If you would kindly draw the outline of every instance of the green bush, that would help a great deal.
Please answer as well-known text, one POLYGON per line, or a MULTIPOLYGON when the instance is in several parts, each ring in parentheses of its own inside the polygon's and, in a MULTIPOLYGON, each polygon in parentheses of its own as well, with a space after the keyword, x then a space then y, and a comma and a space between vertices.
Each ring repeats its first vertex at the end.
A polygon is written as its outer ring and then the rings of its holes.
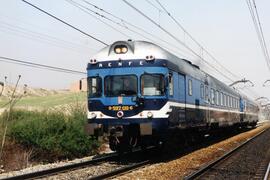
POLYGON ((92 152, 96 150, 98 146, 98 142, 89 136, 84 133, 84 126, 86 122, 86 115, 84 110, 79 108, 73 108, 68 114, 68 115, 62 112, 34 112, 22 110, 14 110, 11 115, 11 118, 9 131, 9 135, 17 141, 28 146, 32 146, 41 150, 49 152, 65 157, 79 157, 91 154, 92 152))

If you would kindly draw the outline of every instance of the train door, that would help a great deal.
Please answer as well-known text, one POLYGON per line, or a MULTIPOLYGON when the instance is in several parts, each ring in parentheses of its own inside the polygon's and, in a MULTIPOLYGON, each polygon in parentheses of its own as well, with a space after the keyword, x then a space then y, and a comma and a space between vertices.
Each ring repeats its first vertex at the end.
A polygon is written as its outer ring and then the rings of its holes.
POLYGON ((185 84, 186 79, 184 75, 178 73, 178 88, 177 86, 178 92, 177 90, 178 94, 178 97, 180 101, 184 106, 178 110, 178 116, 179 114, 178 118, 179 124, 185 123, 186 119, 186 94, 185 96, 186 88, 185 84))
POLYGON ((210 115, 211 117, 210 110, 210 90, 208 86, 206 84, 205 87, 205 104, 206 108, 204 109, 206 109, 205 114, 205 122, 209 123, 210 125, 210 119, 211 119, 210 115))
POLYGON ((244 117, 244 104, 242 96, 240 99, 240 103, 239 101, 240 105, 240 113, 241 111, 240 117, 240 121, 242 124, 244 117))

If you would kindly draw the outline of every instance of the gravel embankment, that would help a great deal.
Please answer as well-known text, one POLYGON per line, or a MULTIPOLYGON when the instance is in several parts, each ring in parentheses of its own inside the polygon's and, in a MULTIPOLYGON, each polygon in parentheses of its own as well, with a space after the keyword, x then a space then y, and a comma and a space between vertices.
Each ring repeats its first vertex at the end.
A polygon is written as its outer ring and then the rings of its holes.
POLYGON ((253 179, 263 179, 269 163, 270 161, 270 145, 269 141, 270 137, 270 131, 269 129, 261 135, 244 146, 238 151, 231 156, 220 163, 213 167, 207 172, 197 179, 236 179, 240 180, 253 179))
POLYGON ((174 160, 166 162, 159 163, 147 166, 143 168, 124 175, 116 178, 120 180, 137 179, 182 179, 189 174, 200 167, 221 156, 226 152, 236 147, 243 142, 252 137, 264 129, 269 127, 269 125, 264 125, 250 131, 246 132, 240 134, 225 140, 212 145, 205 148, 200 149, 174 160))

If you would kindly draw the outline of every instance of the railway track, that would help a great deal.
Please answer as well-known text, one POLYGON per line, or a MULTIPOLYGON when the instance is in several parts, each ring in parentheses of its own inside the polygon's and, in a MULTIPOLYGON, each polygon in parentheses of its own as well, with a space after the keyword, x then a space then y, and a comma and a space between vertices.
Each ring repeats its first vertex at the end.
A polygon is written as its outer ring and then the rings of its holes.
MULTIPOLYGON (((109 166, 108 170, 106 169, 97 173, 93 175, 92 174, 87 176, 87 179, 102 179, 112 177, 119 174, 127 172, 127 171, 135 169, 147 164, 151 161, 149 160, 141 157, 140 152, 141 154, 142 150, 138 148, 130 152, 120 155, 117 153, 111 153, 102 157, 97 158, 87 161, 76 163, 58 167, 33 172, 5 178, 0 180, 10 180, 33 179, 41 178, 48 179, 66 179, 66 174, 73 172, 76 174, 76 172, 86 168, 98 169, 98 166, 109 166), (140 157, 142 158, 135 158, 140 157)), ((147 153, 155 147, 150 147, 143 153, 147 153)))
POLYGON ((270 136, 270 130, 266 129, 255 136, 251 138, 232 150, 225 154, 221 157, 213 161, 189 175, 184 178, 185 180, 196 179, 257 179, 265 179, 269 178, 269 174, 270 164, 266 170, 267 165, 270 159, 270 146, 268 142, 264 140, 269 140, 270 136))
POLYGON ((147 165, 151 163, 153 161, 149 160, 145 160, 145 161, 140 162, 130 165, 114 170, 107 173, 102 174, 97 176, 92 176, 94 177, 89 178, 89 180, 96 180, 103 179, 112 178, 119 175, 126 173, 127 173, 132 170, 135 170, 142 167, 147 165))
MULTIPOLYGON (((119 161, 119 157, 117 153, 112 153, 102 157, 87 161, 63 166, 35 172, 20 175, 6 178, 7 180, 20 179, 49 178, 47 179, 64 179, 70 175, 66 175, 71 172, 79 174, 81 169, 86 168, 90 168, 98 170, 98 165, 102 166, 107 163, 107 165, 112 167, 97 173, 91 174, 87 174, 85 177, 88 179, 103 179, 115 177, 120 175, 125 174, 131 171, 156 162, 163 161, 165 160, 160 157, 159 158, 152 156, 153 153, 151 152, 146 155, 145 158, 137 158, 141 156, 135 153, 140 152, 139 148, 132 153, 125 153, 121 159, 125 161, 119 161), (130 154, 132 154, 134 160, 126 160, 131 158, 130 154)), ((184 152, 181 153, 169 158, 167 156, 166 160, 178 158, 179 155, 180 157, 184 152)), ((192 175, 194 176, 187 177, 187 179, 192 179, 198 175, 192 175)), ((244 143, 246 144, 250 141, 255 138, 255 137, 244 143)), ((228 153, 227 156, 233 153, 233 152, 228 153)), ((147 150, 154 149, 152 147, 147 150)), ((200 171, 202 172, 205 170, 201 169, 200 171)), ((213 139, 213 142, 218 141, 213 139)), ((263 132, 256 136, 256 137, 263 133, 263 132)), ((217 163, 213 162, 212 165, 217 163)), ((240 145, 244 147, 244 144, 240 145)), ((236 149, 233 151, 237 151, 237 147, 236 149)), ((189 149, 188 151, 194 151, 189 149)), ((222 159, 220 157, 220 162, 222 159)), ((211 165, 209 165, 209 169, 210 167, 211 165)), ((219 142, 221 139, 218 140, 219 142)), ((211 139, 210 142, 211 145, 211 139)), ((144 154, 146 153, 141 153, 144 154)))
POLYGON ((58 167, 47 169, 41 171, 37 171, 29 173, 27 173, 15 176, 5 178, 2 180, 14 180, 29 179, 40 178, 53 175, 56 174, 62 173, 68 171, 77 169, 82 168, 88 166, 93 166, 106 161, 110 161, 115 159, 119 155, 116 153, 111 153, 101 157, 86 161, 82 162, 76 163, 71 164, 58 167))

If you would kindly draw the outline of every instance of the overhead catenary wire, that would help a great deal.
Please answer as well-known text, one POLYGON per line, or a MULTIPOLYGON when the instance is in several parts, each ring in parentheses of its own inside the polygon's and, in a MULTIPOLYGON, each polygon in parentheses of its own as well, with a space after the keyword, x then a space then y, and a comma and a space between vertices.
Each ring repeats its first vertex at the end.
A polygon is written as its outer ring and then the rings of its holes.
POLYGON ((179 39, 159 24, 154 21, 154 20, 149 17, 144 13, 130 3, 126 0, 121 0, 125 3, 140 14, 151 22, 159 28, 166 33, 176 41, 182 45, 183 46, 190 51, 201 60, 206 63, 206 64, 217 72, 221 74, 224 77, 232 82, 234 82, 234 80, 229 77, 219 70, 212 65, 208 62, 192 49, 179 39))
POLYGON ((125 33, 121 31, 118 29, 117 29, 111 25, 91 14, 86 10, 84 9, 85 7, 78 3, 72 0, 64 0, 73 6, 77 7, 77 8, 86 13, 92 17, 96 19, 104 24, 108 26, 112 29, 119 33, 128 38, 130 38, 130 36, 129 36, 125 33))
POLYGON ((45 34, 33 31, 25 28, 0 21, 0 29, 3 31, 7 31, 11 34, 16 36, 25 38, 29 39, 43 43, 53 45, 57 47, 60 47, 67 50, 71 50, 81 54, 83 52, 90 49, 93 51, 94 49, 74 43, 64 40, 45 34))
POLYGON ((16 64, 30 67, 37 68, 45 69, 54 71, 59 72, 67 73, 71 74, 86 75, 86 72, 79 71, 70 69, 68 69, 60 67, 52 66, 43 64, 35 63, 28 61, 16 59, 8 57, 2 56, 0 56, 0 61, 16 64))
MULTIPOLYGON (((131 32, 155 43, 168 50, 187 58, 188 57, 178 51, 180 51, 183 52, 177 46, 173 45, 170 43, 146 31, 141 28, 130 23, 100 8, 86 1, 83 1, 86 3, 92 6, 93 6, 99 10, 100 10, 105 13, 108 14, 116 19, 120 20, 120 22, 118 22, 108 17, 103 14, 97 12, 84 6, 84 5, 78 3, 71 0, 65 0, 71 2, 78 4, 77 5, 79 6, 76 6, 85 12, 90 15, 92 15, 88 13, 92 13, 95 15, 105 19, 106 20, 111 22, 116 25, 126 29, 131 32), (168 46, 164 46, 158 42, 137 31, 130 28, 128 25, 136 29, 141 31, 146 34, 152 37, 153 38, 158 39, 161 41, 174 47, 177 51, 167 47, 168 46)), ((74 3, 73 5, 75 5, 74 3)))
MULTIPOLYGON (((192 36, 183 26, 165 7, 159 0, 155 0, 165 12, 175 23, 184 33, 188 35, 193 42, 194 42, 205 52, 222 68, 229 73, 229 74, 237 79, 239 79, 239 76, 233 73, 219 62, 211 53, 192 36)), ((149 2, 149 0, 145 0, 148 2, 149 2)))
POLYGON ((101 40, 85 32, 74 26, 59 18, 55 16, 40 8, 25 0, 23 0, 21 1, 29 5, 42 12, 55 19, 68 26, 85 35, 91 38, 104 45, 108 46, 108 44, 101 40))
MULTIPOLYGON (((225 70, 232 76, 238 79, 240 79, 239 76, 233 73, 219 62, 215 57, 194 38, 181 24, 165 7, 159 0, 155 0, 163 10, 176 24, 183 32, 189 36, 192 41, 196 44, 218 64, 221 68, 225 70)), ((248 88, 247 91, 248 91, 255 97, 257 96, 258 98, 258 94, 253 90, 248 88)), ((162 11, 162 10, 153 4, 150 0, 146 0, 146 2, 148 2, 150 4, 160 12, 162 11)))
POLYGON ((253 0, 253 2, 252 4, 250 0, 246 0, 247 5, 249 9, 250 14, 255 28, 256 32, 261 48, 262 51, 269 70, 270 70, 270 60, 268 50, 266 45, 263 31, 259 16, 259 15, 256 4, 255 0, 253 0))
MULTIPOLYGON (((156 35, 145 30, 145 28, 140 27, 131 23, 124 19, 117 16, 102 8, 101 8, 94 4, 86 0, 80 0, 87 4, 93 7, 106 14, 111 16, 116 19, 120 21, 120 23, 116 22, 114 22, 121 26, 136 34, 145 38, 152 41, 151 39, 143 35, 137 31, 136 30, 138 30, 150 36, 155 39, 164 43, 177 50, 179 55, 186 56, 182 54, 183 53, 190 54, 188 55, 194 56, 193 54, 189 53, 189 52, 179 48, 179 46, 175 45, 172 43, 163 39, 156 35), (131 28, 137 29, 135 30, 133 30, 127 26, 133 27, 131 28), (180 51, 181 53, 179 53, 180 51)), ((172 50, 166 46, 161 46, 167 49, 172 50)), ((90 10, 97 15, 98 14, 96 11, 90 10)), ((105 17, 107 16, 103 15, 101 16, 105 17)))
POLYGON ((254 26, 254 27, 256 31, 257 36, 261 47, 262 52, 263 50, 263 55, 265 58, 265 59, 267 58, 265 52, 264 47, 263 49, 263 44, 262 40, 260 36, 261 36, 260 33, 258 26, 256 17, 251 3, 249 0, 246 0, 248 8, 249 8, 249 10, 254 26))
POLYGON ((262 27, 262 26, 258 12, 255 0, 253 0, 253 3, 256 15, 258 22, 259 28, 261 35, 262 40, 266 55, 268 59, 268 63, 270 63, 269 54, 265 40, 264 33, 262 27))

